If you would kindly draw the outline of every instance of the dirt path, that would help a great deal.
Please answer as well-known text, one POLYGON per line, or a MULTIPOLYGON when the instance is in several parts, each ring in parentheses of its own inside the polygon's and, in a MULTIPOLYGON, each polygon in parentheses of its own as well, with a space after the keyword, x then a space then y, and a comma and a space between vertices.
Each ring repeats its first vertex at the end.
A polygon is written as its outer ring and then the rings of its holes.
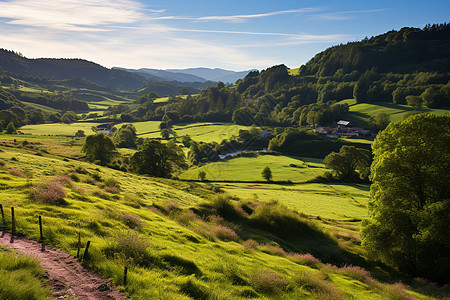
POLYGON ((52 295, 55 299, 87 299, 91 300, 106 299, 127 299, 123 295, 119 294, 110 283, 86 269, 72 256, 62 251, 50 246, 45 246, 45 251, 41 252, 41 244, 35 241, 22 238, 15 238, 14 243, 10 244, 10 233, 5 233, 4 235, 0 234, 0 245, 11 247, 24 254, 33 256, 40 262, 41 266, 46 272, 45 276, 48 277, 48 283, 53 292, 52 295))

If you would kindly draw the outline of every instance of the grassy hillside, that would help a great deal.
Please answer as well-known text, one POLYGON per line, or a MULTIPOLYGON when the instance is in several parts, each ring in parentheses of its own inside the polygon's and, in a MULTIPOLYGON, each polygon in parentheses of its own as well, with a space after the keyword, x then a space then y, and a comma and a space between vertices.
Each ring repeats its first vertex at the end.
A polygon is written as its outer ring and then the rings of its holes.
MULTIPOLYGON (((349 112, 344 118, 359 126, 367 128, 370 118, 375 116, 380 113, 385 113, 389 115, 392 122, 396 122, 402 120, 410 114, 417 113, 411 106, 395 104, 391 103, 384 102, 368 103, 357 103, 355 99, 349 99, 338 102, 340 105, 345 103, 349 105, 349 112)), ((422 108, 419 112, 429 112, 437 114, 443 114, 448 113, 448 109, 436 109, 422 108)))
MULTIPOLYGON (((437 295, 444 292, 436 288, 426 291, 421 290, 427 285, 411 280, 410 285, 385 283, 375 279, 382 274, 375 271, 370 273, 359 267, 341 266, 342 263, 353 264, 361 263, 368 268, 373 268, 358 255, 358 239, 355 226, 322 223, 306 215, 300 215, 276 203, 267 204, 256 200, 237 200, 192 183, 152 178, 122 172, 40 151, 45 146, 50 150, 52 144, 44 145, 33 139, 33 144, 24 146, 19 143, 0 146, 0 202, 5 207, 7 226, 10 226, 9 207, 16 206, 17 230, 18 234, 38 239, 37 215, 43 215, 45 241, 75 256, 76 252, 77 234, 81 233, 83 248, 87 241, 91 241, 90 255, 85 264, 102 275, 109 278, 133 299, 238 299, 247 298, 270 299, 305 299, 309 298, 334 299, 354 298, 361 299, 395 299, 415 296, 422 299, 424 294, 437 295), (122 276, 125 263, 129 266, 129 284, 123 287, 122 276), (330 232, 330 226, 336 229, 330 232)), ((329 195, 324 193, 314 201, 324 202, 343 215, 345 209, 338 207, 342 201, 330 188, 329 195)), ((356 187, 346 192, 344 187, 339 193, 349 194, 356 199, 356 187)), ((2 136, 5 141, 19 136, 2 136)), ((358 213, 349 211, 348 215, 353 216, 358 213)))

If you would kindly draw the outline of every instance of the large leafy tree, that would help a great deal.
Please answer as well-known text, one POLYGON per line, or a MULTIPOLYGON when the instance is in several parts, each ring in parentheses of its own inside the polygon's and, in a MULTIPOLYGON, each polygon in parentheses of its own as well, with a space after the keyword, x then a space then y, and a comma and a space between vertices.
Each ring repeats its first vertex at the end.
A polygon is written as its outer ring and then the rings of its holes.
POLYGON ((132 156, 130 161, 133 168, 140 174, 147 174, 159 177, 170 177, 175 168, 183 168, 187 167, 184 154, 181 148, 172 142, 165 144, 161 143, 160 141, 147 139, 139 148, 139 151, 132 156))
POLYGON ((102 133, 98 133, 96 134, 87 136, 84 144, 81 150, 81 152, 85 153, 90 161, 99 161, 103 165, 108 164, 116 153, 116 147, 114 143, 111 138, 106 135, 102 133))
POLYGON ((114 138, 113 136, 114 141, 118 147, 136 147, 136 139, 137 137, 136 132, 136 128, 131 124, 123 124, 114 134, 114 138))
POLYGON ((371 156, 369 151, 365 149, 357 148, 353 146, 349 146, 343 145, 339 152, 332 152, 325 157, 324 161, 327 168, 332 170, 337 178, 341 180, 354 180, 358 178, 366 181, 369 174, 369 169, 371 160, 371 156))
POLYGON ((370 218, 364 221, 361 232, 364 246, 383 261, 411 274, 442 282, 450 281, 450 215, 450 151, 450 115, 440 116, 429 114, 422 114, 412 116, 401 122, 391 124, 378 135, 373 145, 374 160, 371 167, 372 180, 369 209, 370 218))

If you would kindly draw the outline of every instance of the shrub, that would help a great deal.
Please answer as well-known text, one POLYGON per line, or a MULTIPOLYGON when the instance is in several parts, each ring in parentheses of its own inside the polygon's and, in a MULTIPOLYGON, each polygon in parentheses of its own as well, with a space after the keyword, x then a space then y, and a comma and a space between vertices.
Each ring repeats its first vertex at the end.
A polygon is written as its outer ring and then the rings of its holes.
POLYGON ((323 234, 318 228, 308 220, 302 217, 297 213, 288 209, 285 207, 276 203, 272 203, 258 206, 250 217, 250 219, 254 225, 263 229, 270 231, 275 234, 282 236, 296 235, 307 236, 314 234, 323 234))
POLYGON ((104 189, 105 191, 110 193, 113 194, 118 194, 120 193, 120 189, 114 186, 105 186, 104 189))
POLYGON ((187 226, 192 222, 198 220, 199 218, 199 216, 194 213, 194 212, 190 210, 186 210, 180 212, 175 215, 175 220, 181 224, 187 226))
POLYGON ((22 178, 26 178, 28 176, 21 171, 17 169, 12 169, 8 170, 9 171, 7 172, 11 175, 22 178))
POLYGON ((143 224, 143 223, 139 216, 123 212, 121 212, 117 215, 120 221, 129 228, 132 229, 141 228, 143 224))
POLYGON ((109 245, 103 249, 104 253, 109 257, 113 257, 118 254, 124 255, 126 259, 131 259, 133 263, 141 266, 148 267, 155 265, 161 266, 161 263, 156 257, 152 256, 148 250, 150 244, 146 238, 140 237, 137 232, 128 231, 123 233, 116 236, 115 240, 111 241, 109 245))
POLYGON ((332 300, 337 299, 345 299, 345 294, 339 290, 336 286, 326 281, 324 277, 319 274, 305 273, 299 273, 292 279, 296 284, 309 291, 317 296, 313 298, 322 299, 328 299, 332 300))
POLYGON ((83 187, 74 185, 71 186, 72 191, 81 195, 83 195, 87 192, 86 191, 83 187))
POLYGON ((278 275, 275 271, 269 270, 259 270, 254 272, 250 278, 250 282, 253 288, 257 291, 262 293, 271 294, 279 294, 283 292, 287 287, 287 281, 283 278, 278 275))
POLYGON ((240 239, 239 238, 235 231, 228 227, 220 225, 216 225, 212 227, 211 232, 212 235, 217 238, 224 241, 237 241, 240 239))
POLYGON ((337 272, 348 276, 352 278, 360 281, 365 283, 369 285, 373 285, 376 281, 373 279, 368 271, 358 266, 346 265, 346 266, 342 267, 337 270, 337 272))
POLYGON ((219 215, 226 219, 234 219, 241 218, 243 215, 238 211, 236 209, 232 203, 231 202, 231 197, 228 195, 219 195, 213 200, 212 205, 215 210, 217 213, 219 215))
POLYGON ((33 186, 30 190, 30 196, 32 200, 45 203, 62 205, 68 203, 63 199, 66 195, 66 191, 65 191, 63 186, 58 182, 51 182, 47 183, 43 183, 33 186))
POLYGON ((118 189, 120 189, 120 182, 116 179, 113 177, 109 177, 104 180, 104 182, 105 186, 110 187, 114 187, 118 189))
POLYGON ((257 248, 261 251, 272 255, 281 256, 283 257, 288 255, 288 253, 277 244, 275 243, 268 243, 266 244, 261 245, 257 248))
POLYGON ((405 291, 410 288, 402 283, 400 282, 392 285, 386 285, 383 287, 382 296, 384 299, 397 300, 410 300, 417 299, 411 295, 410 295, 405 291))
POLYGON ((317 268, 320 263, 321 263, 320 260, 315 257, 311 254, 307 253, 308 254, 290 253, 288 254, 289 258, 295 262, 299 263, 303 265, 306 265, 313 268, 317 268))
POLYGON ((72 184, 72 179, 70 177, 66 176, 56 176, 58 177, 54 177, 52 181, 57 182, 64 186, 70 187, 72 184))
POLYGON ((258 248, 259 244, 258 242, 250 238, 241 244, 248 250, 256 250, 258 248))

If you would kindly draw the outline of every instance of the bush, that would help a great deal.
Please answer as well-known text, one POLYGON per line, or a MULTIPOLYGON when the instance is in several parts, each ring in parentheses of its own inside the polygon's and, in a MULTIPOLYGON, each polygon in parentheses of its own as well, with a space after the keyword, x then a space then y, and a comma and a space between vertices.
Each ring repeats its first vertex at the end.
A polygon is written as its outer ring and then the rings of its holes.
POLYGON ((281 256, 283 257, 288 255, 288 253, 277 244, 273 242, 274 243, 269 243, 261 245, 257 248, 261 251, 272 255, 281 256))
POLYGON ((59 205, 67 204, 64 198, 66 196, 66 192, 63 186, 58 182, 53 181, 53 182, 37 184, 30 189, 30 198, 35 201, 40 202, 59 205))
POLYGON ((8 170, 9 171, 7 172, 11 175, 22 178, 26 178, 28 176, 21 171, 17 169, 12 169, 8 170))
POLYGON ((228 227, 220 225, 215 225, 211 230, 211 235, 212 235, 217 238, 224 241, 237 241, 239 240, 239 236, 237 235, 235 231, 228 227))
POLYGON ((66 176, 57 176, 51 181, 57 182, 64 186, 69 187, 73 186, 72 185, 72 179, 70 177, 66 176))
POLYGON ((348 276, 352 278, 365 283, 369 285, 373 285, 375 282, 368 271, 358 266, 347 265, 343 267, 342 267, 337 270, 337 272, 348 276))
POLYGON ((236 209, 232 203, 231 202, 231 197, 228 195, 219 195, 213 200, 212 205, 217 214, 228 220, 231 220, 243 217, 243 215, 238 211, 236 209))
POLYGON ((117 235, 115 240, 112 241, 107 247, 103 249, 104 253, 109 257, 113 257, 118 254, 124 255, 126 259, 131 259, 133 263, 140 266, 149 267, 153 265, 161 266, 163 264, 156 257, 152 256, 148 250, 150 244, 146 238, 139 237, 138 233, 129 231, 117 235))
POLYGON ((302 217, 297 213, 288 209, 285 207, 276 203, 272 203, 258 206, 250 217, 251 222, 256 226, 273 233, 285 237, 290 235, 303 236, 309 236, 313 234, 324 234, 319 230, 310 221, 302 217))
POLYGON ((253 273, 250 277, 250 282, 252 286, 256 291, 267 294, 280 294, 286 289, 288 284, 286 280, 278 275, 275 271, 269 270, 258 270, 253 273))
POLYGON ((297 285, 302 287, 302 288, 312 292, 316 297, 313 297, 319 299, 328 299, 332 300, 337 299, 345 299, 345 294, 339 290, 336 286, 330 283, 325 280, 324 275, 308 273, 299 273, 292 279, 297 285))
POLYGON ((317 268, 320 263, 321 263, 320 260, 315 257, 311 254, 307 253, 308 254, 290 253, 288 254, 289 258, 293 261, 299 263, 303 265, 306 265, 313 268, 317 268))
POLYGON ((113 177, 109 177, 104 180, 104 182, 105 186, 110 187, 114 187, 118 189, 120 189, 120 182, 116 179, 113 177))

